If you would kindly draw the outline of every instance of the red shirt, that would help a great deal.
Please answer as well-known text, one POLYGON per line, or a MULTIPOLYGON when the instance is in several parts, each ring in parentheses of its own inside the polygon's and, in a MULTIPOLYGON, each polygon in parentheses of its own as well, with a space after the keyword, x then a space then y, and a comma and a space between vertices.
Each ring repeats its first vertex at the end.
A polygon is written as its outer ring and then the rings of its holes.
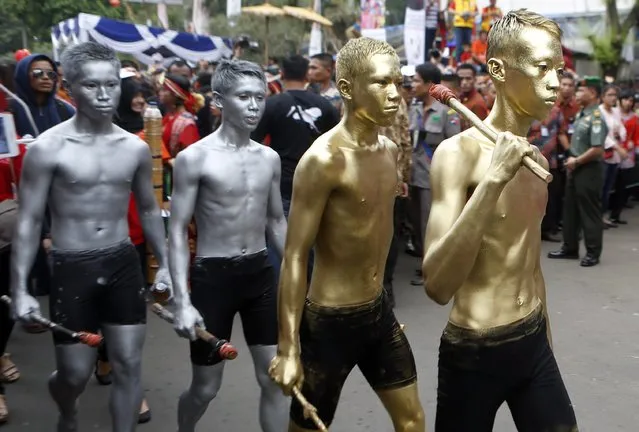
MULTIPOLYGON (((484 99, 475 88, 472 91, 466 94, 462 94, 460 99, 463 104, 474 113, 483 121, 488 115, 488 108, 484 99)), ((471 127, 470 123, 463 119, 462 124, 462 130, 468 129, 471 127)))
POLYGON ((624 121, 624 125, 626 129, 627 133, 627 138, 622 144, 623 148, 627 150, 629 157, 635 160, 635 150, 639 145, 639 116, 634 114, 624 121))
POLYGON ((17 183, 19 183, 24 156, 26 152, 26 145, 20 144, 19 146, 20 154, 12 159, 5 159, 0 160, 0 202, 5 200, 14 198, 12 187, 12 178, 11 173, 10 160, 13 164, 17 183))

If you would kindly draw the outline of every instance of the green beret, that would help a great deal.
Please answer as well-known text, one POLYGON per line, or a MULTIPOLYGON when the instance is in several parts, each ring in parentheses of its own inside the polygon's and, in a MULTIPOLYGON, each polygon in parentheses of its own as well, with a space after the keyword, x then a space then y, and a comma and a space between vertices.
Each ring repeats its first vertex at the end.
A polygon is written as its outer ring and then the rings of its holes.
POLYGON ((602 84, 602 80, 600 77, 594 76, 584 76, 584 78, 579 82, 579 86, 587 87, 592 88, 601 88, 602 84))

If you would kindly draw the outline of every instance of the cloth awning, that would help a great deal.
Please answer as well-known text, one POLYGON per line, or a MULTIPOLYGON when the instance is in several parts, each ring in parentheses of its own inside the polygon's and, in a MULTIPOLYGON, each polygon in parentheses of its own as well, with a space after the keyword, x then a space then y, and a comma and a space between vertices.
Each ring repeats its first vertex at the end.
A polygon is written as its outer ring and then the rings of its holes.
POLYGON ((115 20, 94 15, 81 13, 77 17, 65 20, 52 28, 51 37, 56 56, 62 46, 69 45, 92 40, 111 47, 118 52, 130 54, 144 64, 152 64, 159 54, 164 59, 170 59, 178 57, 191 62, 196 62, 200 60, 217 61, 223 58, 230 58, 233 52, 231 39, 215 36, 201 35, 136 24, 115 20))

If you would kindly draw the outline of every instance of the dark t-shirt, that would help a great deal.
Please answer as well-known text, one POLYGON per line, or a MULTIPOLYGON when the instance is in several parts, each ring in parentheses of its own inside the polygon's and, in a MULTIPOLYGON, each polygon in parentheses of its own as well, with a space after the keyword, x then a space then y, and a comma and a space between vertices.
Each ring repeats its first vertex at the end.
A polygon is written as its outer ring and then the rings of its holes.
POLYGON ((317 137, 331 129, 340 121, 340 115, 336 108, 327 100, 321 96, 305 90, 291 90, 267 98, 265 112, 257 128, 253 133, 251 138, 261 143, 266 136, 270 136, 270 145, 280 156, 282 168, 281 191, 283 199, 291 200, 293 176, 295 169, 300 159, 317 137))

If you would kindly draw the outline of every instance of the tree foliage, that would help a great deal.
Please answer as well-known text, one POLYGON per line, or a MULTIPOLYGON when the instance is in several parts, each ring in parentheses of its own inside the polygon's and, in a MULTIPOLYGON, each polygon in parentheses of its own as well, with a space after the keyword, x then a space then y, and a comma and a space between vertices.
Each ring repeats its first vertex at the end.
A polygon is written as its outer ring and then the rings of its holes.
POLYGON ((622 56, 624 45, 628 37, 629 33, 639 22, 639 0, 636 0, 633 7, 625 19, 621 20, 619 12, 615 0, 604 0, 606 5, 606 32, 599 35, 589 34, 588 38, 593 48, 593 57, 600 65, 603 73, 608 76, 616 77, 623 60, 622 56))
MULTIPOLYGON (((22 37, 22 30, 26 32, 27 40, 30 46, 35 42, 45 42, 50 40, 51 27, 62 21, 76 16, 82 12, 120 20, 131 21, 130 11, 132 12, 137 23, 144 23, 150 18, 157 23, 156 14, 156 6, 133 3, 129 4, 130 9, 126 7, 124 0, 119 7, 111 7, 108 0, 2 0, 2 13, 0 13, 0 53, 23 48, 22 37)), ((169 7, 169 17, 172 24, 182 27, 184 13, 183 8, 169 7)))

